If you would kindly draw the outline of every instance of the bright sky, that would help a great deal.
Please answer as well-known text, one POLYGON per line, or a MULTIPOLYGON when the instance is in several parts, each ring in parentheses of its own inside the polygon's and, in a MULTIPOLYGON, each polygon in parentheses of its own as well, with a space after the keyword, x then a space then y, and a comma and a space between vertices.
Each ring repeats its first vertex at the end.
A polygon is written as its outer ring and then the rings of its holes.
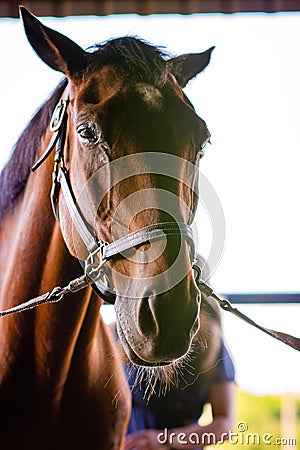
MULTIPOLYGON (((216 45, 211 63, 204 73, 190 83, 186 91, 200 116, 205 119, 212 134, 212 145, 207 150, 201 169, 217 194, 224 212, 226 224, 226 242, 222 258, 213 276, 212 285, 220 292, 273 292, 300 291, 299 262, 300 244, 299 173, 300 161, 299 134, 300 112, 300 60, 299 56, 300 14, 221 15, 211 14, 186 16, 118 16, 57 19, 42 19, 45 24, 62 32, 84 47, 109 38, 126 34, 138 35, 152 43, 164 46, 175 55, 187 52, 199 52, 216 45)), ((0 166, 4 164, 14 143, 32 114, 62 77, 40 61, 27 42, 21 23, 17 20, 0 19, 0 38, 2 69, 0 75, 0 107, 1 141, 0 166)), ((299 379, 300 363, 298 354, 234 318, 225 317, 224 323, 227 339, 237 364, 238 381, 242 388, 257 392, 300 391, 299 379)), ((240 308, 266 326, 299 335, 299 306, 244 306, 240 308)), ((204 205, 200 205, 197 223, 200 251, 207 257, 210 251, 212 227, 204 205)))

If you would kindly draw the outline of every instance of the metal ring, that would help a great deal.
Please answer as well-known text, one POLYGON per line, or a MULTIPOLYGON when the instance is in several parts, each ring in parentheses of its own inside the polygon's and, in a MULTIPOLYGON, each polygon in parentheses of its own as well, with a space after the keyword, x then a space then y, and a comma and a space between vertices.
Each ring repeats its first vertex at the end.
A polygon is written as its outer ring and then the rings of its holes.
POLYGON ((86 260, 85 271, 85 275, 91 279, 95 282, 100 279, 101 279, 104 274, 104 266, 106 262, 105 258, 100 264, 92 263, 94 262, 88 263, 88 260, 86 260))
POLYGON ((194 275, 194 279, 196 283, 197 284, 201 279, 202 274, 202 270, 201 268, 197 263, 193 263, 192 268, 194 270, 197 272, 196 275, 195 277, 194 275))

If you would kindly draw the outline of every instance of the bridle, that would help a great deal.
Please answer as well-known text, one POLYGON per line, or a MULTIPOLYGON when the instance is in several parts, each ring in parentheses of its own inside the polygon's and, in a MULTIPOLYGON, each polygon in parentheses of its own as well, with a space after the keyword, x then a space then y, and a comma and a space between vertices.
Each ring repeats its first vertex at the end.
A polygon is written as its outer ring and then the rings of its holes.
POLYGON ((108 303, 114 304, 116 297, 115 289, 106 284, 100 277, 99 270, 99 266, 104 268, 107 261, 115 257, 124 255, 127 251, 143 244, 156 242, 163 239, 168 236, 178 236, 188 242, 190 249, 191 262, 193 263, 195 256, 195 248, 192 228, 188 225, 184 223, 172 222, 165 222, 150 225, 136 231, 130 233, 110 243, 105 242, 98 238, 95 231, 85 218, 77 202, 70 182, 69 173, 64 161, 64 150, 68 116, 67 109, 69 101, 68 92, 68 88, 65 88, 58 103, 55 108, 50 123, 50 130, 52 133, 52 137, 46 150, 39 160, 35 163, 31 170, 34 172, 48 157, 55 148, 54 161, 54 165, 52 175, 52 186, 50 195, 53 212, 59 222, 58 198, 61 189, 68 210, 74 226, 82 240, 86 248, 88 256, 84 263, 85 276, 96 279, 92 286, 100 296, 108 303))
POLYGON ((45 303, 58 302, 68 293, 74 293, 90 285, 94 288, 101 298, 109 303, 114 304, 116 297, 115 290, 103 282, 103 278, 107 261, 117 256, 121 256, 127 251, 140 245, 161 240, 168 236, 176 236, 186 240, 190 247, 191 260, 195 283, 200 293, 217 301, 222 309, 230 312, 254 327, 293 348, 300 351, 300 339, 285 333, 278 332, 261 326, 232 306, 228 300, 220 298, 206 282, 201 279, 201 269, 196 254, 192 228, 185 223, 165 222, 147 226, 124 236, 110 243, 105 242, 98 238, 94 230, 85 218, 77 203, 70 181, 69 174, 64 161, 64 152, 67 124, 67 109, 69 101, 67 86, 62 94, 60 99, 55 108, 50 123, 50 130, 52 134, 49 145, 44 153, 31 169, 34 173, 55 149, 52 177, 52 186, 50 195, 53 212, 59 222, 58 198, 61 189, 69 212, 75 227, 87 249, 88 256, 85 261, 84 268, 84 275, 73 280, 65 287, 55 287, 52 291, 11 308, 0 312, 1 317, 34 308, 45 303))

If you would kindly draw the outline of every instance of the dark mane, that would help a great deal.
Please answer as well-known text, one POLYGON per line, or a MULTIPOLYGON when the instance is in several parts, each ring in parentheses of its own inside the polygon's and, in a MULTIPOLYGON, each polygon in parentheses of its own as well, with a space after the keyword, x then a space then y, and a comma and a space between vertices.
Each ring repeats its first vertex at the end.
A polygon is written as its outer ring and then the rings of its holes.
POLYGON ((0 175, 0 222, 13 205, 18 196, 23 190, 25 186, 38 149, 40 144, 40 141, 49 125, 52 113, 59 98, 67 83, 65 78, 57 87, 43 105, 39 108, 19 138, 14 147, 9 160, 0 175))
POLYGON ((112 39, 102 44, 97 44, 90 48, 91 53, 90 64, 88 70, 95 70, 95 68, 110 64, 119 67, 127 78, 136 82, 142 82, 156 85, 160 85, 165 79, 167 69, 166 60, 169 55, 161 48, 154 46, 139 38, 129 36, 112 39))

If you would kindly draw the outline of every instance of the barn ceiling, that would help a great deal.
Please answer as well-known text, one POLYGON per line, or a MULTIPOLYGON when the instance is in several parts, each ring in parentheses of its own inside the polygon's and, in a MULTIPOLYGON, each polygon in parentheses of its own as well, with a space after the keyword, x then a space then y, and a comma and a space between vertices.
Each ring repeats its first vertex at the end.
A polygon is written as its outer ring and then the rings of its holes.
POLYGON ((135 13, 140 15, 157 14, 181 14, 204 13, 227 13, 227 14, 239 12, 267 12, 271 13, 283 11, 300 11, 300 0, 64 0, 60 1, 54 0, 47 0, 43 1, 39 0, 0 0, 0 17, 18 17, 18 6, 20 3, 28 8, 38 16, 58 16, 81 15, 101 15, 135 13))

